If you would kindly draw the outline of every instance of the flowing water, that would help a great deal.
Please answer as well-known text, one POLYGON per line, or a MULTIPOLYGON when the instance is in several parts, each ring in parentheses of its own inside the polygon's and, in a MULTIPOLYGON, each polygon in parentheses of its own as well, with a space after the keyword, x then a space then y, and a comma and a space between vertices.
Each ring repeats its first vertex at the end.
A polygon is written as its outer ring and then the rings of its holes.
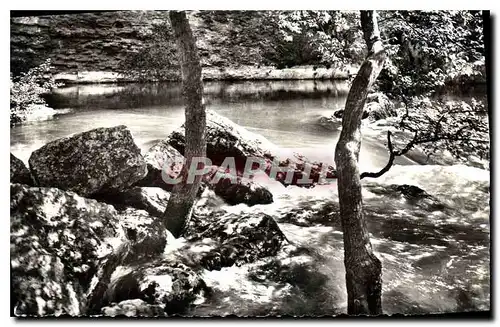
MULTIPOLYGON (((421 165, 407 158, 398 158, 397 165, 381 178, 364 182, 364 206, 373 246, 383 265, 383 312, 410 314, 475 310, 488 310, 490 305, 490 274, 489 171, 463 166, 443 166, 421 165), (432 196, 423 198, 404 196, 390 188, 392 184, 418 186, 432 196)), ((312 189, 287 188, 262 176, 259 180, 268 186, 274 197, 274 204, 249 207, 245 205, 220 207, 229 214, 264 213, 272 216, 290 241, 314 251, 315 255, 281 253, 280 257, 238 267, 234 266, 204 273, 204 280, 219 292, 218 300, 201 304, 191 313, 199 315, 327 314, 346 312, 346 296, 343 262, 342 235, 338 217, 338 198, 335 184, 318 186, 312 189), (279 279, 255 277, 275 271, 277 267, 289 277, 279 279), (300 264, 293 269, 285 268, 287 260, 300 264)), ((156 84, 98 85, 75 86, 60 89, 48 97, 48 102, 61 113, 52 119, 11 128, 11 152, 27 163, 32 151, 52 140, 98 127, 120 125, 127 125, 143 152, 179 126, 184 120, 179 85, 174 83, 156 84)), ((339 132, 326 130, 317 124, 319 118, 343 107, 348 87, 343 82, 284 81, 227 83, 211 82, 204 84, 207 107, 254 132, 264 136, 282 148, 294 149, 312 158, 333 164, 333 151, 339 132)), ((373 170, 383 167, 387 160, 387 150, 375 137, 364 137, 360 158, 361 170, 373 170)))

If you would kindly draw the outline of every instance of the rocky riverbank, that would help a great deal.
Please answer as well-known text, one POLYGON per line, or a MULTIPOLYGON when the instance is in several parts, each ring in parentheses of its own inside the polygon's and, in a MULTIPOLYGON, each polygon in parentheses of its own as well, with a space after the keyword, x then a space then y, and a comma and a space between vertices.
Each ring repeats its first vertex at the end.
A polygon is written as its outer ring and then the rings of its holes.
MULTIPOLYGON (((14 277, 14 314, 19 316, 32 315, 63 315, 106 314, 131 305, 142 314, 171 314, 185 312, 198 298, 209 295, 209 290, 196 271, 202 268, 212 270, 230 266, 236 263, 252 262, 262 257, 274 255, 287 242, 273 218, 266 216, 220 218, 215 212, 207 216, 207 205, 198 205, 195 213, 206 217, 193 219, 188 229, 187 241, 206 250, 192 251, 197 255, 188 262, 160 256, 166 247, 176 242, 162 224, 161 219, 170 195, 171 186, 162 179, 162 173, 175 177, 180 171, 175 165, 183 162, 183 130, 176 131, 166 140, 155 145, 143 156, 136 145, 130 132, 124 125, 110 128, 100 128, 53 141, 33 152, 29 160, 29 169, 18 159, 11 154, 11 266, 14 277)), ((251 156, 269 160, 275 157, 270 152, 274 147, 270 142, 209 111, 207 140, 208 148, 207 156, 215 163, 223 156, 238 155, 239 161, 251 156)), ((241 169, 232 183, 232 176, 214 166, 205 177, 200 196, 232 205, 242 203, 248 206, 273 203, 272 193, 264 186, 241 175, 241 169), (218 182, 211 182, 216 175, 218 182)), ((297 157, 297 174, 306 161, 303 157, 297 157)))
MULTIPOLYGON (((13 295, 12 310, 16 316, 103 315, 107 316, 238 315, 332 315, 344 312, 346 298, 342 266, 342 242, 335 186, 295 183, 307 164, 313 173, 320 167, 299 154, 282 159, 273 143, 210 111, 207 116, 207 156, 214 165, 208 172, 184 236, 176 240, 163 226, 161 218, 170 196, 170 188, 161 177, 162 173, 174 177, 180 168, 174 163, 183 161, 183 126, 143 154, 139 151, 129 130, 124 126, 96 129, 51 142, 32 153, 28 169, 23 162, 11 155, 11 266, 13 295), (266 162, 276 159, 292 168, 291 186, 279 178, 247 179, 242 176, 241 162, 255 156, 266 162), (231 176, 218 168, 224 155, 235 157, 237 172, 236 183, 230 183, 231 176), (220 181, 214 184, 209 182, 216 174, 220 181)), ((423 313, 469 309, 487 310, 488 278, 481 272, 488 267, 487 250, 489 227, 487 223, 488 177, 479 170, 466 166, 462 177, 457 169, 413 167, 404 182, 416 182, 417 186, 402 184, 398 167, 380 183, 367 183, 364 192, 366 211, 375 246, 384 263, 384 306, 387 313, 423 313), (422 287, 431 287, 447 299, 439 309, 432 297, 419 298, 416 308, 414 294, 405 292, 413 282, 425 281, 422 287), (449 176, 459 191, 452 199, 444 193, 451 188, 440 176, 449 176), (444 269, 437 280, 427 280, 437 266, 444 269), (416 173, 423 169, 424 182, 419 182, 416 173), (462 273, 473 263, 477 268, 474 272, 462 273), (434 259, 431 266, 424 260, 427 255, 434 259), (409 281, 393 281, 398 275, 409 281)))

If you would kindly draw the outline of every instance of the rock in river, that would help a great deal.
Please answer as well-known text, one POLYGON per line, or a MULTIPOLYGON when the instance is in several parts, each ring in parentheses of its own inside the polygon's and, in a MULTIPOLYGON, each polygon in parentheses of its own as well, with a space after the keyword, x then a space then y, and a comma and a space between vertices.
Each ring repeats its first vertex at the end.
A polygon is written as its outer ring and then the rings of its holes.
POLYGON ((118 191, 125 189, 143 178, 147 174, 146 163, 141 155, 140 150, 135 143, 129 130, 124 125, 108 128, 99 128, 50 142, 32 153, 29 161, 30 169, 38 186, 56 187, 65 190, 73 191, 83 196, 91 196, 102 193, 118 191))
POLYGON ((121 266, 116 269, 104 297, 103 302, 109 304, 101 309, 102 313, 107 315, 120 314, 126 314, 124 307, 125 302, 129 300, 129 310, 139 311, 148 316, 180 314, 186 311, 197 298, 201 298, 208 290, 203 280, 193 270, 181 263, 164 259, 158 259, 146 264, 121 266), (140 303, 130 303, 134 299, 140 303))
MULTIPOLYGON (((116 267, 110 265, 113 269, 103 272, 103 267, 114 258, 119 258, 117 264, 148 262, 162 253, 169 235, 159 227, 162 222, 148 215, 146 211, 129 209, 118 213, 113 206, 81 197, 75 193, 53 188, 34 187, 18 184, 11 184, 11 249, 11 268, 14 314, 18 316, 65 315, 88 315, 88 305, 87 296, 102 284, 106 285, 116 267)), ((98 296, 99 302, 91 304, 100 308, 102 296, 98 296)))
MULTIPOLYGON (((213 111, 207 109, 206 125, 207 157, 211 160, 214 165, 221 165, 226 157, 235 157, 236 168, 240 171, 244 169, 247 157, 269 157, 276 147, 270 141, 259 135, 251 132, 224 117, 219 115, 213 111)), ((183 124, 181 127, 170 134, 166 142, 183 154, 185 145, 185 129, 183 124)))
POLYGON ((161 140, 150 148, 144 156, 147 166, 148 172, 146 177, 136 184, 139 186, 149 186, 160 187, 168 191, 172 189, 173 185, 165 182, 162 177, 162 173, 173 179, 177 177, 181 170, 185 160, 184 156, 165 140, 161 140))
POLYGON ((134 187, 121 192, 103 195, 97 199, 113 205, 118 209, 122 210, 128 207, 146 211, 149 214, 156 217, 161 217, 166 208, 168 201, 170 197, 170 193, 159 187, 134 187))
MULTIPOLYGON (((194 214, 186 230, 186 238, 194 244, 199 241, 203 244, 208 239, 214 242, 209 246, 202 246, 203 250, 196 251, 196 258, 191 259, 208 270, 219 270, 223 267, 229 267, 235 264, 239 265, 245 263, 254 262, 260 258, 276 255, 281 248, 288 242, 285 236, 274 219, 270 216, 263 214, 253 216, 252 214, 234 215, 236 214, 219 212, 217 213, 211 213, 207 216, 204 215, 194 214)), ((187 248, 185 252, 190 252, 187 248)))

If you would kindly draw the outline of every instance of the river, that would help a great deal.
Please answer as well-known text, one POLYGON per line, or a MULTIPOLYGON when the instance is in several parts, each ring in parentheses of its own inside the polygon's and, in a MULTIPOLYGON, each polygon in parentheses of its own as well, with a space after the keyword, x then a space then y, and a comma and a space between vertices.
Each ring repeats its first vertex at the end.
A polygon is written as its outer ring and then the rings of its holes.
MULTIPOLYGON (((365 210, 374 248, 383 264, 383 312, 412 314, 472 310, 488 310, 490 305, 490 249, 489 171, 471 167, 421 165, 405 157, 397 159, 396 166, 381 178, 363 182, 365 210), (415 200, 392 194, 388 189, 391 184, 406 184, 418 186, 431 195, 434 200, 415 200)), ((220 292, 219 301, 201 304, 192 313, 197 315, 224 314, 254 315, 259 314, 334 314, 346 311, 346 298, 341 231, 336 214, 338 203, 336 185, 324 185, 309 189, 283 186, 269 180, 268 185, 276 201, 269 205, 245 206, 222 206, 229 214, 266 213, 276 220, 288 239, 315 249, 322 254, 315 267, 322 277, 321 285, 307 284, 305 288, 282 281, 272 284, 249 277, 262 263, 224 268, 220 271, 205 272, 205 281, 220 292)), ((61 88, 46 98, 59 113, 52 120, 35 122, 11 128, 11 152, 26 163, 32 151, 52 140, 98 127, 127 125, 143 153, 158 140, 166 137, 184 121, 179 83, 160 84, 84 85, 61 88)), ((262 135, 282 148, 297 150, 311 158, 333 163, 333 151, 340 131, 327 130, 317 124, 319 117, 331 114, 345 104, 348 87, 344 82, 320 81, 267 81, 263 82, 205 82, 205 98, 207 107, 254 132, 262 135)), ((372 170, 383 167, 387 160, 387 150, 376 138, 364 137, 359 162, 362 170, 372 170)), ((315 278, 319 276, 303 274, 304 278, 315 278)))

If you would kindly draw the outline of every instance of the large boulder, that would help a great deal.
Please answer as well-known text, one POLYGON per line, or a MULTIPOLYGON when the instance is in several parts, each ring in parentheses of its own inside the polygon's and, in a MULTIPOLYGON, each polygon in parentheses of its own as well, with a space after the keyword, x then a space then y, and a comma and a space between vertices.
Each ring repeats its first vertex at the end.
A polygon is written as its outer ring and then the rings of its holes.
POLYGON ((112 193, 101 196, 98 200, 111 204, 119 210, 124 210, 128 207, 146 211, 152 216, 161 217, 165 210, 170 197, 170 193, 159 187, 134 187, 118 193, 112 193))
MULTIPOLYGON (((195 213, 186 228, 186 238, 192 245, 200 242, 203 246, 194 252, 196 256, 190 259, 206 269, 211 270, 219 270, 223 267, 229 267, 235 264, 239 265, 246 263, 254 262, 260 258, 274 256, 288 241, 276 222, 272 217, 264 214, 254 216, 250 214, 236 214, 224 212, 213 212, 207 215, 195 213), (207 244, 206 240, 211 240, 211 244, 207 244)), ((189 248, 184 251, 190 252, 189 248)))
POLYGON ((10 156, 10 183, 17 183, 29 185, 33 185, 33 180, 31 176, 30 172, 23 162, 11 153, 10 156))
POLYGON ((209 189, 213 190, 215 194, 221 197, 227 203, 233 205, 243 203, 251 206, 259 204, 269 204, 273 202, 273 194, 264 186, 247 178, 231 174, 216 166, 212 166, 210 171, 204 175, 203 180, 209 189))
MULTIPOLYGON (((207 111, 207 132, 206 136, 207 144, 207 157, 211 160, 213 165, 221 165, 227 157, 233 157, 238 175, 243 175, 244 169, 248 159, 252 157, 263 159, 265 163, 263 170, 269 175, 271 171, 271 167, 275 164, 281 167, 289 167, 293 172, 293 177, 291 182, 287 182, 284 175, 278 174, 274 178, 285 185, 311 186, 318 182, 322 165, 321 163, 312 162, 301 154, 295 153, 289 156, 284 156, 280 154, 280 149, 264 137, 249 131, 226 118, 219 115, 212 111, 207 111), (304 171, 307 165, 311 166, 312 183, 301 183, 297 184, 297 181, 302 178, 304 171)), ((176 149, 182 154, 185 146, 185 130, 183 126, 170 134, 166 141, 170 145, 176 149)), ((329 166, 327 170, 327 177, 331 178, 335 176, 335 171, 333 167, 329 166)), ((256 168, 256 164, 252 164, 252 168, 256 168)))
POLYGON ((81 197, 75 193, 53 188, 34 187, 18 184, 11 184, 11 267, 14 315, 83 315, 88 313, 89 302, 87 296, 103 284, 107 285, 116 265, 126 262, 140 262, 158 257, 163 251, 167 240, 172 238, 162 227, 162 223, 143 210, 127 209, 118 213, 113 206, 81 197), (108 267, 113 269, 102 269, 108 267))
MULTIPOLYGON (((185 161, 184 156, 164 140, 155 144, 144 156, 148 166, 148 175, 136 185, 142 185, 112 196, 106 195, 106 198, 114 204, 121 205, 125 204, 133 207, 146 210, 151 214, 157 216, 161 216, 160 211, 164 212, 168 200, 167 191, 161 192, 157 188, 170 191, 173 189, 173 184, 169 184, 164 181, 162 175, 166 174, 173 179, 177 178, 185 161)), ((217 166, 212 166, 209 171, 203 177, 200 193, 207 187, 211 189, 229 204, 235 204, 244 203, 250 205, 272 203, 272 195, 266 187, 240 176, 235 177, 235 183, 231 183, 230 175, 226 173, 217 166), (217 183, 211 183, 218 174, 217 183)))
POLYGON ((116 192, 127 188, 143 178, 147 174, 146 164, 128 129, 124 125, 108 128, 99 128, 53 141, 33 152, 29 160, 29 164, 37 185, 43 186, 54 187, 75 192, 83 196, 92 196, 108 192, 116 192))
POLYGON ((11 267, 14 315, 80 315, 84 313, 84 299, 86 291, 90 288, 91 280, 98 268, 100 259, 110 253, 126 239, 125 231, 120 226, 115 210, 112 206, 81 197, 74 193, 52 188, 29 187, 21 184, 11 184, 11 267))
MULTIPOLYGON (((211 160, 213 165, 221 165, 226 157, 234 157, 238 171, 242 171, 245 165, 247 157, 260 157, 258 158, 270 157, 277 147, 262 136, 251 132, 224 117, 219 115, 213 111, 207 109, 206 122, 207 157, 211 160)), ((185 146, 185 128, 183 124, 181 127, 170 134, 166 142, 183 154, 185 146)))

